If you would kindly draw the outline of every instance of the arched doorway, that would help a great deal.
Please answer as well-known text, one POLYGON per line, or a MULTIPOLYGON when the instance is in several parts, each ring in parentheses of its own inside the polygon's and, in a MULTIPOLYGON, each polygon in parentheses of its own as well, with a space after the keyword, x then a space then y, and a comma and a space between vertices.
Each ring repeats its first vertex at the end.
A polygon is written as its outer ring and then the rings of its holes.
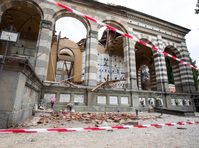
POLYGON ((73 76, 74 71, 73 67, 74 63, 74 55, 72 51, 68 48, 63 48, 65 49, 61 49, 58 53, 58 58, 56 68, 56 80, 58 81, 65 80, 71 78, 72 74, 73 76))
MULTIPOLYGON (((136 66, 137 77, 137 81, 138 89, 143 90, 151 90, 155 91, 157 90, 156 81, 155 66, 154 62, 154 58, 152 50, 148 47, 143 45, 138 42, 136 42, 135 47, 136 66)), ((152 45, 152 43, 146 39, 140 39, 143 41, 151 45, 152 45)))
MULTIPOLYGON (((98 34, 98 44, 97 48, 98 54, 98 76, 97 81, 100 82, 107 80, 108 79, 117 81, 110 87, 115 88, 127 88, 126 83, 127 85, 128 78, 126 75, 128 72, 128 66, 127 61, 128 63, 127 55, 124 53, 127 53, 127 47, 125 46, 127 41, 122 35, 114 31, 108 29, 104 27, 103 27, 99 29, 98 34)), ((118 23, 114 21, 104 21, 105 23, 118 29, 124 32, 127 32, 123 26, 118 23)))
MULTIPOLYGON (((16 43, 10 43, 7 55, 12 56, 24 57, 28 59, 29 59, 30 63, 34 66, 36 58, 37 47, 36 49, 38 36, 40 29, 40 22, 42 18, 43 17, 42 12, 36 4, 24 1, 15 1, 17 2, 10 3, 9 7, 4 11, 1 20, 0 26, 0 30, 5 30, 10 31, 17 32, 20 34, 19 39, 16 43)), ((0 46, 0 54, 4 54, 5 50, 5 46, 1 41, 0 46)))
MULTIPOLYGON (((175 92, 181 92, 183 91, 181 83, 181 78, 179 62, 178 62, 175 60, 171 58, 165 57, 165 59, 167 70, 167 74, 168 78, 169 86, 170 91, 175 92)), ((180 58, 178 59, 182 59, 181 55, 180 54, 176 48, 172 46, 167 46, 164 51, 175 57, 180 58)))
POLYGON ((66 79, 71 81, 74 83, 80 83, 84 82, 85 64, 85 57, 86 51, 85 53, 87 35, 89 26, 88 22, 79 16, 76 15, 71 13, 66 13, 66 11, 58 11, 54 17, 55 19, 54 33, 52 43, 49 63, 48 65, 48 69, 47 80, 54 81, 60 81, 66 79), (69 66, 69 61, 62 61, 64 60, 59 58, 64 56, 59 54, 63 54, 66 56, 67 54, 67 59, 70 59, 70 69, 68 66, 69 66), (62 73, 62 77, 61 75, 61 71, 57 71, 57 67, 61 66, 62 64, 62 70, 65 65, 65 74, 62 73), (68 49, 67 51, 66 53, 66 49, 68 49), (66 65, 68 69, 66 69, 66 65))
POLYGON ((138 71, 138 85, 139 87, 138 88, 142 90, 151 90, 151 85, 150 78, 149 67, 146 65, 141 65, 138 71))

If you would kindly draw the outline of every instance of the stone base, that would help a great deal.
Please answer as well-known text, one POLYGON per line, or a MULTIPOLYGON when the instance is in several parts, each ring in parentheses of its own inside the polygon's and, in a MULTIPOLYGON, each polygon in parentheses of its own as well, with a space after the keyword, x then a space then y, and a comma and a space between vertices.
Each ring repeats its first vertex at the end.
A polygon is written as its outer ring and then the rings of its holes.
MULTIPOLYGON (((125 107, 119 106, 82 106, 80 105, 78 106, 79 105, 75 106, 72 108, 76 111, 74 112, 119 112, 117 111, 122 112, 135 112, 135 108, 133 107, 127 107, 123 106, 125 107)), ((58 111, 62 110, 65 107, 61 105, 55 105, 55 110, 58 111)))
POLYGON ((0 92, 1 96, 0 101, 0 128, 5 128, 12 127, 18 124, 31 117, 32 115, 33 106, 38 103, 37 102, 38 98, 40 97, 40 93, 43 86, 42 82, 40 81, 35 73, 32 68, 28 60, 23 58, 15 57, 6 57, 5 63, 2 72, 0 72, 0 92))
POLYGON ((3 112, 5 113, 1 112, 0 113, 0 128, 8 128, 8 127, 9 113, 3 112))
POLYGON ((1 111, 0 118, 1 119, 0 122, 0 128, 6 128, 13 127, 21 123, 26 120, 32 116, 32 108, 26 108, 28 109, 24 109, 19 111, 9 112, 5 112, 1 111))
MULTIPOLYGON (((195 116, 195 115, 194 111, 185 111, 177 110, 173 110, 165 109, 164 107, 163 112, 163 113, 168 114, 176 115, 183 116, 195 116)), ((155 112, 157 112, 161 113, 161 109, 159 108, 154 108, 155 112)))

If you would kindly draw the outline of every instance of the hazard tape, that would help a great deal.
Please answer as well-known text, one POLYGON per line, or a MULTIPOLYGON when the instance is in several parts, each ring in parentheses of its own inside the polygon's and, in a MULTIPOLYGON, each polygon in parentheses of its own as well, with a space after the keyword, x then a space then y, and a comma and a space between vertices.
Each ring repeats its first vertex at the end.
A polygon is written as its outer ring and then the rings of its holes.
POLYGON ((164 126, 171 127, 171 126, 182 125, 199 125, 199 121, 195 121, 191 122, 192 121, 188 121, 186 122, 168 123, 160 124, 156 124, 138 125, 121 125, 113 126, 99 127, 95 127, 77 128, 56 128, 38 129, 0 129, 0 134, 7 133, 19 133, 17 134, 24 133, 46 133, 63 132, 77 132, 94 131, 111 130, 128 129, 139 128, 147 128, 151 127, 160 128, 164 126))
POLYGON ((46 0, 49 2, 64 9, 68 11, 76 14, 83 17, 84 18, 88 20, 96 23, 105 27, 109 30, 115 31, 116 32, 127 38, 135 40, 135 41, 152 49, 152 50, 163 54, 163 55, 173 59, 179 62, 192 68, 196 70, 199 70, 199 67, 195 66, 192 65, 187 62, 176 57, 166 52, 164 52, 157 48, 153 45, 151 45, 137 38, 134 38, 133 35, 125 33, 121 31, 116 28, 102 22, 101 22, 94 18, 90 16, 84 14, 73 9, 68 6, 62 4, 53 0, 46 0))

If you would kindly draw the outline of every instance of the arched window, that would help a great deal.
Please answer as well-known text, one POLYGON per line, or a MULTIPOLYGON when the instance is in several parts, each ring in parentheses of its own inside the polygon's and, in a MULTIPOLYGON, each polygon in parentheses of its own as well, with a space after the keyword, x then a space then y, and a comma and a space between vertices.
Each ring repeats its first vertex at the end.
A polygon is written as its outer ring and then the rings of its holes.
POLYGON ((140 86, 142 86, 138 88, 141 88, 143 90, 151 90, 150 83, 150 75, 148 66, 144 65, 142 65, 139 70, 140 72, 140 83, 141 81, 140 86))
POLYGON ((47 80, 52 81, 57 81, 70 78, 70 77, 74 77, 73 78, 69 80, 75 83, 81 84, 83 83, 85 78, 84 76, 86 65, 85 59, 86 51, 86 41, 89 28, 89 22, 85 19, 72 13, 68 13, 65 11, 60 10, 62 11, 57 12, 54 18, 55 25, 54 27, 54 31, 51 48, 50 59, 48 65, 48 67, 47 80), (57 71, 57 65, 59 69, 63 69, 57 71))
MULTIPOLYGON (((167 74, 169 83, 169 87, 170 91, 175 92, 181 92, 183 91, 182 86, 180 70, 179 62, 177 62, 177 61, 167 57, 165 57, 165 59, 167 70, 167 74)), ((165 52, 166 52, 180 59, 182 59, 182 56, 181 58, 180 54, 177 49, 172 46, 168 46, 165 48, 165 52)))
POLYGON ((63 48, 65 49, 61 49, 58 54, 58 58, 56 68, 56 80, 59 81, 69 79, 72 77, 74 68, 74 56, 71 50, 67 48, 63 48))
MULTIPOLYGON (((142 90, 152 90, 156 91, 157 90, 156 79, 155 66, 154 62, 154 58, 152 50, 148 47, 143 45, 138 42, 135 45, 135 54, 136 60, 137 78, 138 88, 142 90)), ((147 43, 152 45, 152 43, 146 39, 140 39, 143 41, 147 43)))
MULTIPOLYGON (((0 30, 5 30, 17 32, 20 34, 19 39, 16 43, 10 43, 7 55, 12 56, 19 56, 28 58, 31 64, 34 65, 36 58, 36 52, 37 52, 36 48, 37 42, 40 26, 40 22, 42 18, 42 13, 39 8, 36 4, 27 3, 26 1, 16 1, 12 3, 10 7, 4 11, 2 17, 0 25, 0 30)), ((0 54, 4 54, 4 44, 0 42, 0 54)), ((10 5, 8 5, 6 6, 10 6, 10 5)))
MULTIPOLYGON (((103 27, 99 29, 98 34, 98 45, 97 49, 98 53, 98 82, 106 81, 104 80, 108 78, 110 79, 108 80, 116 80, 117 82, 112 85, 112 88, 126 88, 125 73, 126 75, 127 69, 127 59, 125 60, 124 56, 125 57, 124 53, 125 49, 124 45, 126 41, 122 35, 114 31, 108 29, 104 27, 103 27)), ((118 29, 125 32, 125 30, 119 23, 112 21, 111 21, 104 22, 118 29)))

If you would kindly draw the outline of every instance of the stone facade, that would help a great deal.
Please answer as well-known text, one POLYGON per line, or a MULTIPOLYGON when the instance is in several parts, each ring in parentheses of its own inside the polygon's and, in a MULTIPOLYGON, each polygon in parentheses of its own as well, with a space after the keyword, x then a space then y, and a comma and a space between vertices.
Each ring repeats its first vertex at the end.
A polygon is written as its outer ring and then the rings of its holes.
MULTIPOLYGON (((0 95, 1 93, 0 100, 0 118, 1 116, 0 124, 0 128, 6 128, 12 126, 14 126, 22 122, 32 116, 33 112, 33 110, 38 101, 41 96, 41 92, 43 85, 42 83, 36 75, 27 59, 18 58, 14 57, 7 57, 5 63, 3 71, 1 71, 0 76, 0 95)), ((0 57, 0 61, 2 60, 0 57)))
MULTIPOLYGON (((36 75, 43 81, 45 86, 42 90, 42 95, 39 99, 44 99, 48 100, 50 95, 56 95, 57 99, 57 108, 64 107, 65 104, 72 102, 78 104, 77 110, 108 111, 130 111, 136 108, 140 108, 140 99, 144 98, 146 102, 145 108, 148 104, 148 100, 152 98, 155 100, 161 98, 164 108, 169 110, 190 111, 194 111, 194 97, 196 101, 198 95, 195 91, 193 78, 191 68, 171 60, 169 61, 171 65, 176 93, 169 92, 169 82, 165 57, 161 53, 154 52, 133 40, 121 36, 110 31, 105 30, 106 38, 98 39, 98 34, 101 26, 75 14, 66 11, 54 5, 42 0, 0 0, 0 29, 5 30, 11 24, 15 26, 15 31, 20 33, 19 41, 15 44, 9 44, 8 55, 13 57, 26 57, 34 68, 36 75), (71 48, 70 50, 73 54, 76 52, 77 57, 81 55, 81 67, 76 58, 69 61, 74 63, 75 72, 72 71, 70 76, 75 77, 80 74, 81 77, 72 79, 70 82, 81 81, 81 85, 78 85, 78 88, 74 88, 70 85, 59 85, 59 83, 47 83, 44 81, 56 81, 56 62, 64 54, 60 52, 60 57, 56 55, 64 48, 70 48, 64 43, 58 42, 63 40, 58 38, 54 33, 55 24, 58 19, 66 16, 75 18, 81 22, 87 30, 87 35, 82 48, 71 48), (117 82, 110 88, 100 88, 95 91, 90 91, 106 78, 107 80, 109 75, 111 81, 116 80, 123 80, 117 82), (143 64, 147 69, 148 75, 144 82, 143 78, 144 74, 143 64), (19 18, 28 18, 25 20, 19 19, 18 15, 24 15, 19 18), (33 54, 26 55, 24 51, 33 54), (177 101, 181 103, 172 103, 177 101), (12 8, 15 12, 10 11, 12 8), (106 39, 104 43, 102 39, 106 39)), ((163 20, 120 6, 115 6, 103 4, 92 0, 84 1, 79 1, 71 0, 65 1, 61 0, 57 1, 67 5, 76 10, 93 17, 126 33, 132 34, 135 37, 155 46, 162 51, 165 51, 189 63, 190 63, 188 50, 186 46, 185 36, 190 30, 163 20)), ((0 46, 0 54, 3 55, 6 46, 1 41, 0 46)), ((22 91, 30 91, 26 88, 18 88, 22 91)), ((5 77, 6 70, 3 74, 5 77)))

